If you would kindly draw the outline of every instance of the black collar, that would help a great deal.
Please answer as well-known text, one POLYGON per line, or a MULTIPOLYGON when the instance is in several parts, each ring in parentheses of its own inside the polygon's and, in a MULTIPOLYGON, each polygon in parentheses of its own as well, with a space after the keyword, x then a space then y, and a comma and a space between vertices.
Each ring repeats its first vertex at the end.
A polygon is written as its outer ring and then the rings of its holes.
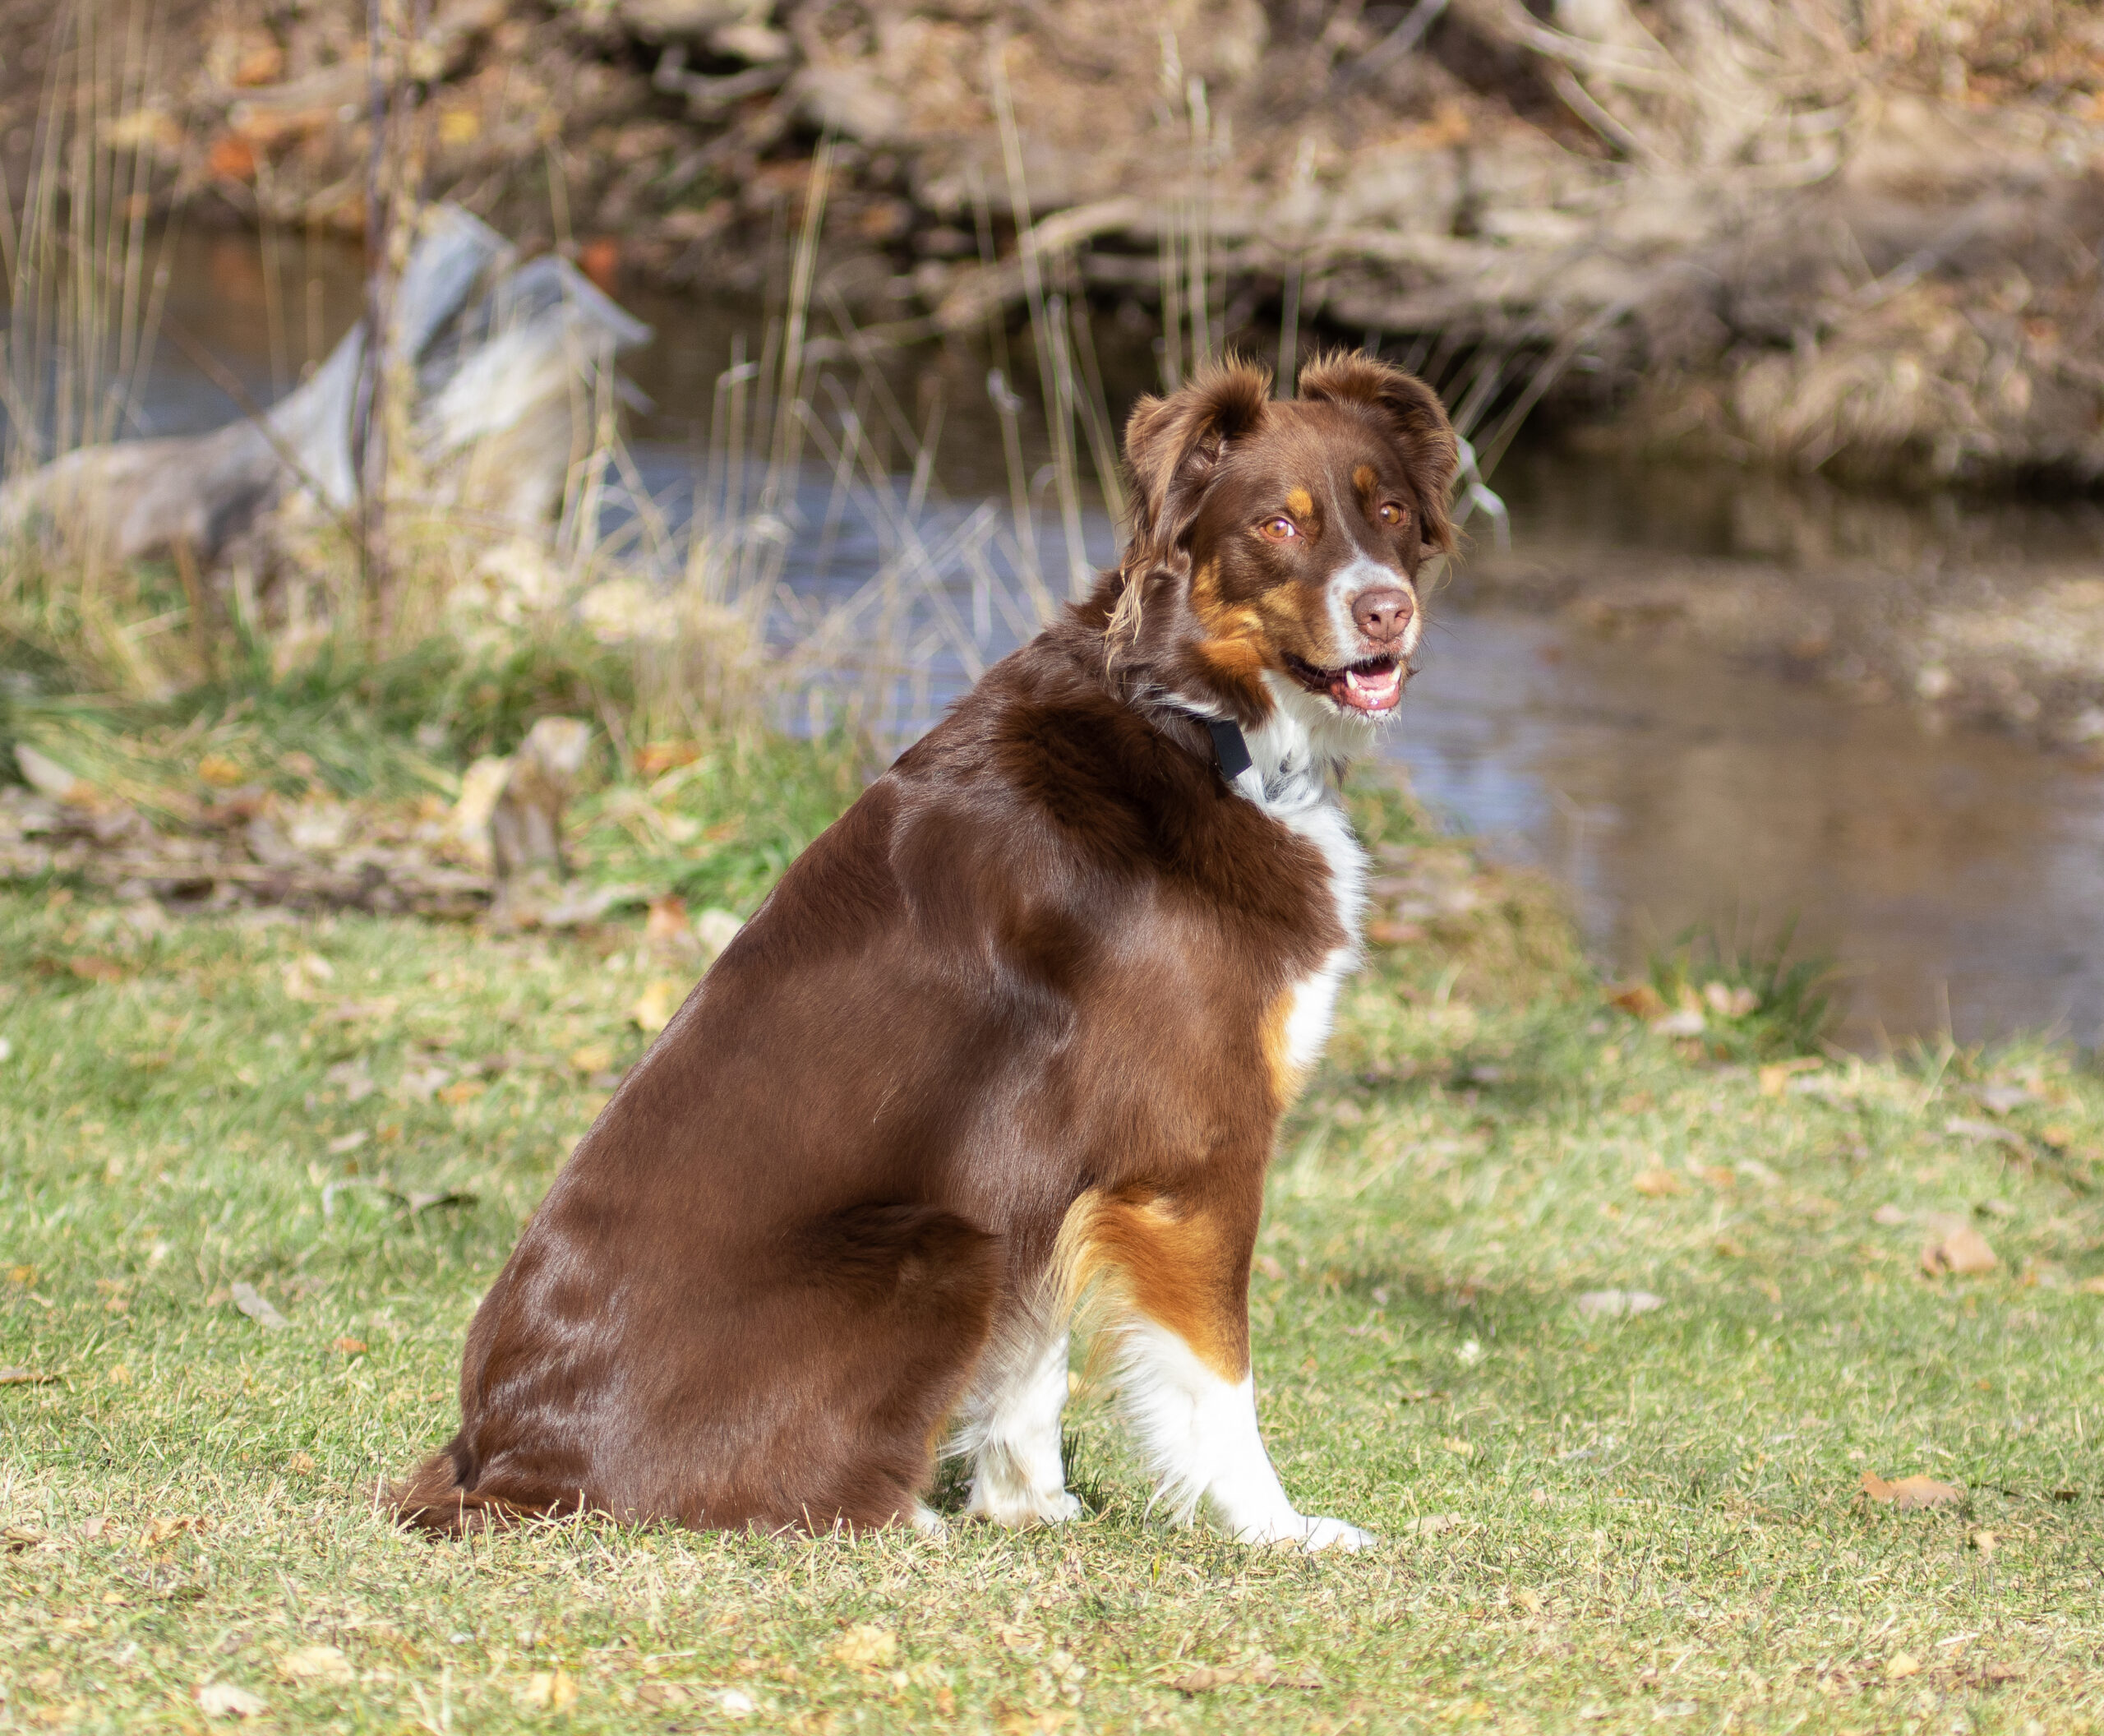
POLYGON ((1261 775, 1257 769, 1243 732, 1236 721, 1230 718, 1224 719, 1201 718, 1211 737, 1220 773, 1230 787, 1250 801, 1262 806, 1264 792, 1261 775))
POLYGON ((1203 720, 1213 741, 1217 764, 1224 778, 1233 786, 1243 773, 1253 768, 1253 761, 1243 732, 1237 722, 1231 718, 1203 720))

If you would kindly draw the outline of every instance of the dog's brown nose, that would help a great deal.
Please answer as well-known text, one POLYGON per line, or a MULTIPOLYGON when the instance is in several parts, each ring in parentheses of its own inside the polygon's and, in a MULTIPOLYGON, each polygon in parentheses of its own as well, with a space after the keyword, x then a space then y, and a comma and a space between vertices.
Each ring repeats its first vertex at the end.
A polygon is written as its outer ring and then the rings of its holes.
POLYGON ((1352 601, 1352 616, 1362 634, 1375 642, 1385 644, 1400 638, 1413 616, 1414 605, 1409 594, 1400 588, 1384 587, 1368 590, 1352 601))

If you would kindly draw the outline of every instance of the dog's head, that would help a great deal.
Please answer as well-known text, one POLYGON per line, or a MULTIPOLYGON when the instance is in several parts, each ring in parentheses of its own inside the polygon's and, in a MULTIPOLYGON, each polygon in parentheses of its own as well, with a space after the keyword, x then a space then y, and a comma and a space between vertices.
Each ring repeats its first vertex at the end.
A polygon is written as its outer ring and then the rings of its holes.
POLYGON ((1418 378, 1360 353, 1318 358, 1301 374, 1295 402, 1272 402, 1268 374, 1243 363, 1216 367, 1170 397, 1142 399, 1126 426, 1126 456, 1133 491, 1133 525, 1110 629, 1113 659, 1132 662, 1158 691, 1255 726, 1269 718, 1276 695, 1303 691, 1340 718, 1382 719, 1395 709, 1422 626, 1416 575, 1428 554, 1454 546, 1446 501, 1456 466, 1456 442, 1438 398, 1418 378))

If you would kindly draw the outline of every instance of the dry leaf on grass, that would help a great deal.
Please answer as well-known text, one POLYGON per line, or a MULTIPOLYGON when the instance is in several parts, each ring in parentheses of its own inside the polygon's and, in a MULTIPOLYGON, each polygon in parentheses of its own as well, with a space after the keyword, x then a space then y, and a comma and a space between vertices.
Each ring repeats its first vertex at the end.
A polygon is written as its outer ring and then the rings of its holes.
POLYGON ((268 1710, 267 1703, 254 1693, 231 1683, 217 1682, 199 1684, 194 1692, 199 1709, 208 1717, 249 1719, 261 1715, 268 1710))
POLYGON ((2085 1294, 2104 1295, 2104 1273, 2084 1280, 2076 1287, 2085 1294))
POLYGON ((645 1682, 638 1688, 638 1697, 646 1706, 660 1708, 683 1706, 693 1699, 692 1689, 683 1684, 660 1682, 645 1682))
POLYGON ((344 1653, 339 1648, 327 1644, 298 1648, 282 1657, 277 1664, 280 1674, 289 1680, 341 1683, 351 1681, 355 1673, 344 1653))
POLYGON ((1464 1522, 1459 1513, 1444 1512, 1424 1515, 1405 1523, 1399 1530, 1401 1535, 1424 1538, 1438 1535, 1457 1528, 1464 1522))
POLYGON ((1919 1674, 1922 1667, 1920 1660, 1911 1655, 1904 1652, 1892 1654, 1885 1664, 1885 1674, 1888 1679, 1902 1679, 1919 1674))
POLYGON ((1322 1687, 1322 1677, 1310 1666, 1281 1666, 1272 1658, 1262 1657, 1243 1665, 1200 1665, 1169 1679, 1168 1686, 1191 1694, 1225 1687, 1245 1687, 1314 1689, 1322 1687))
POLYGON ((1659 1198, 1686 1194, 1690 1190, 1688 1183, 1682 1177, 1663 1166, 1653 1166, 1638 1173, 1633 1179, 1631 1184, 1636 1191, 1648 1198, 1659 1198))
POLYGON ((1793 1075, 1817 1070, 1825 1064, 1819 1057, 1803 1056, 1760 1066, 1758 1071, 1758 1087, 1761 1096, 1780 1098, 1786 1094, 1790 1079, 1793 1075))
POLYGON ((0 1386, 24 1385, 38 1385, 54 1383, 58 1378, 53 1374, 17 1366, 0 1367, 0 1386))
POLYGON ((269 1332, 286 1329, 291 1323, 271 1303, 260 1295, 253 1286, 243 1281, 231 1286, 231 1297, 237 1309, 269 1332))
POLYGON ((1921 1270, 1928 1276, 1955 1275, 1975 1275, 1993 1270, 1999 1263, 1997 1256, 1985 1238, 1968 1226, 1961 1226, 1949 1230, 1923 1249, 1920 1258, 1921 1270))
POLYGON ((1874 1472, 1866 1471, 1862 1478, 1862 1489, 1872 1503, 1891 1506, 1896 1510, 1909 1510, 1949 1504, 1963 1499, 1963 1489, 1917 1474, 1889 1482, 1874 1472))
POLYGON ((1607 1318, 1636 1316, 1662 1308, 1663 1298, 1653 1293, 1640 1290, 1609 1289, 1579 1293, 1574 1304, 1580 1315, 1588 1318, 1607 1318))
POLYGON ((1649 1020, 1666 1011, 1667 1004, 1651 984, 1643 981, 1633 981, 1613 986, 1606 996, 1607 1003, 1642 1019, 1649 1020))
POLYGON ((681 986, 674 980, 659 978, 650 982, 630 1009, 630 1019, 647 1036, 653 1036, 662 1030, 677 1009, 682 997, 681 986))
POLYGON ((613 1068, 616 1051, 611 1043, 596 1042, 583 1046, 574 1050, 568 1058, 570 1067, 578 1072, 588 1074, 604 1073, 613 1068))
POLYGON ((847 1628, 831 1650, 835 1660, 854 1668, 868 1669, 890 1664, 897 1655, 897 1636, 889 1630, 875 1625, 857 1624, 847 1628))
POLYGON ((519 1696, 524 1704, 534 1709, 561 1711, 572 1705, 579 1697, 576 1679, 567 1672, 560 1669, 552 1671, 532 1674, 519 1696))

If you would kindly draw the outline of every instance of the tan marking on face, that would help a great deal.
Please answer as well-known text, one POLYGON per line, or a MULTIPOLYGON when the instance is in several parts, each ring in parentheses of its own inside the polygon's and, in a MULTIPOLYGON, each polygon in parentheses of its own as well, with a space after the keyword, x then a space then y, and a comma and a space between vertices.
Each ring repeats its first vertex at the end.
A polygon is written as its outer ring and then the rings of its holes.
POLYGON ((1285 502, 1288 510, 1298 517, 1304 519, 1313 515, 1314 506, 1313 497, 1309 492, 1303 487, 1295 487, 1287 491, 1285 502))
MULTIPOLYGON (((1127 1188, 1111 1193, 1090 1189, 1070 1206, 1057 1236, 1052 1272, 1052 1303, 1063 1314, 1073 1309, 1088 1292, 1095 1308, 1139 1314, 1178 1336, 1207 1367, 1229 1382, 1239 1382, 1249 1370, 1245 1272, 1234 1271, 1237 1256, 1221 1221, 1142 1188, 1127 1188)), ((1112 1341, 1114 1333, 1093 1334, 1091 1367, 1096 1347, 1112 1341)))
POLYGON ((1374 491, 1378 479, 1373 466, 1361 464, 1352 471, 1352 481, 1356 490, 1362 498, 1369 497, 1374 491))

